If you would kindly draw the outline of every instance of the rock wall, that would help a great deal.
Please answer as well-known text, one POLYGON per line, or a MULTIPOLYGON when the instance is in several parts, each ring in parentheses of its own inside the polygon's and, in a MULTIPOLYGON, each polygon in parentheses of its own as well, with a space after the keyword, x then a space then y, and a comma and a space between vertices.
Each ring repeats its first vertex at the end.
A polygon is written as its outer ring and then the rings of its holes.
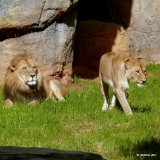
POLYGON ((130 49, 132 53, 145 58, 151 61, 158 63, 160 63, 160 15, 160 1, 158 0, 152 0, 154 1, 148 0, 143 1, 139 0, 133 0, 131 13, 130 24, 128 28, 127 27, 127 32, 129 39, 130 45, 130 49))
POLYGON ((76 42, 76 51, 74 56, 73 47, 77 20, 76 15, 73 11, 78 3, 78 0, 41 0, 37 1, 27 0, 0 0, 0 53, 1 57, 0 62, 0 69, 2 77, 0 83, 3 83, 4 74, 5 70, 13 56, 20 53, 27 52, 32 54, 37 58, 45 76, 53 78, 55 76, 61 78, 64 83, 71 81, 73 59, 75 56, 75 63, 79 62, 90 63, 89 68, 95 69, 98 65, 99 58, 104 52, 114 50, 112 51, 121 52, 122 48, 126 49, 126 40, 122 40, 120 35, 124 34, 128 39, 129 52, 155 62, 160 63, 160 17, 160 4, 159 0, 148 0, 144 1, 138 0, 124 0, 123 2, 118 0, 103 0, 99 1, 85 0, 80 0, 77 10, 78 10, 78 18, 79 22, 93 19, 103 21, 94 25, 96 26, 90 25, 89 31, 86 23, 82 26, 81 22, 78 27, 76 42), (111 24, 114 23, 113 28, 105 23, 107 22, 111 24), (117 23, 121 29, 121 30, 115 28, 117 23))
MULTIPOLYGON (((138 0, 122 0, 124 1, 116 0, 100 0, 102 1, 95 0, 94 2, 91 0, 81 0, 78 6, 78 20, 81 24, 82 21, 87 21, 92 19, 105 22, 114 23, 119 25, 123 27, 127 35, 129 44, 129 51, 134 55, 138 56, 143 57, 153 62, 160 63, 160 7, 160 1, 158 0, 144 0, 146 1, 138 0)), ((97 46, 93 46, 94 49, 97 46)), ((115 45, 114 43, 110 45, 115 45)), ((92 48, 91 53, 93 50, 92 48)), ((96 44, 99 45, 99 43, 96 44)))
POLYGON ((91 20, 89 21, 84 21, 79 23, 77 27, 76 38, 75 52, 75 56, 74 63, 76 64, 74 68, 74 72, 83 77, 89 77, 93 78, 99 75, 96 73, 94 74, 92 70, 97 71, 98 71, 99 67, 99 62, 100 58, 104 53, 112 51, 118 54, 123 53, 128 54, 129 50, 128 38, 126 33, 122 26, 116 24, 99 21, 91 20), (90 71, 88 69, 89 67, 90 71))
POLYGON ((147 0, 143 1, 139 0, 127 0, 121 1, 117 0, 113 1, 111 0, 107 0, 108 11, 106 17, 110 17, 106 20, 120 25, 124 27, 128 36, 129 40, 129 48, 131 53, 137 56, 143 57, 150 61, 158 63, 160 63, 160 10, 160 1, 158 0, 147 0))
POLYGON ((0 56, 1 54, 0 63, 0 71, 2 76, 0 82, 1 84, 4 78, 5 70, 13 56, 25 52, 32 54, 37 60, 42 69, 45 76, 50 77, 59 76, 65 84, 66 83, 71 80, 72 71, 73 53, 73 43, 76 25, 76 14, 71 10, 75 8, 78 0, 52 0, 54 1, 46 0, 33 1, 31 0, 2 0, 0 3, 0 56))

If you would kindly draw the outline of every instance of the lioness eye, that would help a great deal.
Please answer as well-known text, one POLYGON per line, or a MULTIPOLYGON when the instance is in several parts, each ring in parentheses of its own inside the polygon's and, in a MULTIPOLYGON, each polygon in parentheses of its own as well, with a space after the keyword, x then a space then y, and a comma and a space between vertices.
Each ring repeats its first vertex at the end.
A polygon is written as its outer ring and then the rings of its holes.
POLYGON ((37 68, 35 67, 33 67, 33 70, 37 70, 37 68))
POLYGON ((140 71, 138 70, 137 69, 136 73, 140 74, 140 71))

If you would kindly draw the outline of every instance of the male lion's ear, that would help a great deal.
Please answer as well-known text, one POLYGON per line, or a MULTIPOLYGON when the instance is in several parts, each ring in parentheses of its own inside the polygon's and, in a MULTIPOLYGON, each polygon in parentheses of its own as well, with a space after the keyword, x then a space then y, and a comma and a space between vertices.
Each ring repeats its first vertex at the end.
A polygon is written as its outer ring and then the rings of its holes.
POLYGON ((17 69, 17 65, 13 63, 11 63, 9 67, 12 72, 13 72, 17 69))
POLYGON ((132 64, 132 60, 128 58, 128 59, 125 60, 125 68, 128 69, 132 68, 133 62, 132 64))

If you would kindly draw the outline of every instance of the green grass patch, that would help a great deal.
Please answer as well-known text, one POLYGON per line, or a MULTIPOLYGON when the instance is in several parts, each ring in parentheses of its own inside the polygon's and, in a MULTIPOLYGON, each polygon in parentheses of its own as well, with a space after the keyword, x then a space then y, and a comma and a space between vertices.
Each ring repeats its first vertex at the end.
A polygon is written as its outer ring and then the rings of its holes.
POLYGON ((129 96, 128 100, 131 105, 134 115, 132 116, 127 116, 117 107, 111 111, 102 112, 101 109, 103 102, 102 96, 100 90, 100 84, 91 80, 85 80, 76 78, 74 83, 70 90, 69 95, 64 102, 47 100, 42 102, 37 106, 32 108, 27 106, 27 102, 21 103, 15 103, 13 107, 9 109, 4 107, 4 99, 2 93, 3 87, 0 88, 1 92, 0 93, 0 146, 13 146, 36 147, 43 147, 66 150, 76 150, 94 152, 98 153, 105 157, 107 157, 112 160, 121 160, 152 159, 160 159, 159 155, 160 147, 160 97, 159 99, 160 91, 160 65, 148 65, 148 79, 146 85, 142 88, 138 88, 135 84, 131 83, 129 91, 128 89, 129 96), (141 157, 137 157, 137 154, 142 154, 141 157), (155 157, 147 157, 150 154, 155 157))

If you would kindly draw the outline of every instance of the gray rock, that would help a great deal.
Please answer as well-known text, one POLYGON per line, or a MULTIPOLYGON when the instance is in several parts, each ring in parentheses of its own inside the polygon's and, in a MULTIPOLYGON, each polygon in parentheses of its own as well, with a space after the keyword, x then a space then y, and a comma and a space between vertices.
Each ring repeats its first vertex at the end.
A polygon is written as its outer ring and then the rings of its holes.
MULTIPOLYGON (((75 59, 76 65, 78 65, 83 69, 82 65, 92 69, 93 69, 98 72, 99 66, 99 62, 100 58, 104 53, 112 51, 118 54, 119 54, 123 53, 128 54, 129 48, 128 42, 128 38, 125 31, 121 26, 116 24, 98 21, 92 20, 88 20, 90 21, 86 21, 80 22, 77 26, 77 30, 76 35, 77 35, 75 47, 75 53, 76 51, 75 59)), ((84 69, 83 72, 85 72, 84 69)))
POLYGON ((12 28, 16 28, 16 27, 20 28, 32 26, 34 27, 38 25, 40 20, 41 13, 43 9, 43 7, 45 0, 34 1, 30 0, 22 0, 24 1, 18 0, 1 0, 0 3, 0 29, 8 28, 6 29, 12 28))
POLYGON ((129 46, 131 53, 138 56, 143 57, 151 61, 156 61, 154 62, 160 63, 160 8, 160 0, 105 0, 101 1, 95 0, 92 4, 92 1, 90 0, 83 1, 84 0, 80 1, 78 18, 81 20, 86 20, 93 19, 102 20, 106 22, 109 22, 118 24, 122 26, 126 31, 128 35, 129 41, 129 46), (87 3, 89 7, 87 9, 87 3))
POLYGON ((62 15, 72 8, 73 8, 73 6, 79 1, 77 0, 64 0, 66 1, 62 0, 46 0, 43 7, 43 11, 41 12, 40 23, 39 22, 39 27, 42 27, 49 23, 53 20, 61 15, 62 15))
POLYGON ((71 9, 78 1, 79 0, 40 0, 36 1, 30 0, 22 0, 24 1, 18 0, 1 0, 0 3, 0 30, 3 29, 11 29, 15 28, 19 29, 30 28, 40 28, 44 26, 46 26, 52 21, 56 19, 71 9))
POLYGON ((31 148, 13 147, 5 147, 1 146, 0 149, 0 159, 3 160, 9 159, 12 160, 20 159, 25 160, 107 160, 100 155, 93 153, 86 152, 70 151, 57 150, 53 149, 41 148, 31 148))
POLYGON ((0 40, 0 52, 1 56, 0 63, 0 71, 2 76, 0 82, 3 83, 5 71, 12 58, 16 55, 22 53, 26 52, 33 55, 37 60, 43 72, 44 76, 51 78, 55 76, 62 79, 62 82, 66 84, 73 79, 71 77, 72 73, 73 51, 73 42, 75 33, 76 23, 76 12, 68 12, 73 8, 74 8, 78 0, 42 0, 36 1, 26 0, 22 1, 18 0, 2 0, 0 3, 0 40))
POLYGON ((67 75, 71 76, 72 72, 73 50, 73 39, 75 31, 76 21, 76 17, 75 13, 72 13, 72 14, 65 16, 58 21, 55 22, 43 31, 30 33, 16 38, 11 38, 0 42, 0 51, 1 55, 0 64, 0 70, 2 77, 1 82, 3 82, 3 78, 5 73, 5 71, 11 60, 16 54, 18 54, 26 52, 32 54, 37 60, 43 71, 44 75, 48 77, 57 75, 61 78, 62 78, 67 75))
POLYGON ((130 51, 136 55, 141 56, 147 59, 153 61, 158 62, 160 63, 160 16, 160 1, 158 0, 151 1, 149 0, 142 1, 140 0, 134 0, 132 6, 132 15, 130 20, 130 24, 128 28, 127 29, 127 33, 129 38, 130 46, 130 51))

